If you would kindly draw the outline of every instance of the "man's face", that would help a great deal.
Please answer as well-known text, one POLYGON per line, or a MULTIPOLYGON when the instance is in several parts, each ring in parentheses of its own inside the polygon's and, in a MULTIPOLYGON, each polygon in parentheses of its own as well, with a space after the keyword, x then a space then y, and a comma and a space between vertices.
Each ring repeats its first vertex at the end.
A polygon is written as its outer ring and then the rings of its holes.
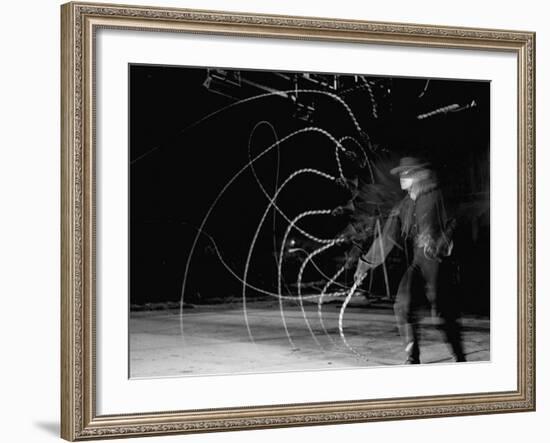
POLYGON ((419 169, 421 170, 406 171, 400 175, 400 184, 402 190, 410 190, 411 186, 412 186, 417 182, 424 180, 428 177, 429 172, 424 169, 419 169))
POLYGON ((409 190, 413 184, 414 183, 414 179, 413 175, 409 174, 402 174, 400 177, 400 185, 402 190, 409 190))

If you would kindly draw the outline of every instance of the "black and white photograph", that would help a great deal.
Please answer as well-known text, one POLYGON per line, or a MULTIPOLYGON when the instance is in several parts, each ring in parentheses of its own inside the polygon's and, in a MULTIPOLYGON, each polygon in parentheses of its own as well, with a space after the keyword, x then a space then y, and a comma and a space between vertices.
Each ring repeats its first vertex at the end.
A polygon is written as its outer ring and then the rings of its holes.
POLYGON ((129 69, 130 146, 129 151, 129 261, 130 265, 129 362, 130 378, 323 370, 374 366, 490 361, 490 82, 466 79, 387 77, 358 74, 240 70, 216 67, 194 67, 130 64, 129 69))
POLYGON ((2 441, 17 443, 134 439, 136 443, 157 442, 212 443, 357 442, 459 443, 491 440, 500 443, 545 442, 550 412, 550 352, 549 298, 550 212, 546 190, 550 188, 550 105, 549 15, 543 2, 466 1, 453 5, 434 0, 380 2, 279 0, 132 0, 128 5, 100 0, 31 0, 4 4, 2 90, 0 143, 2 299, 2 441))

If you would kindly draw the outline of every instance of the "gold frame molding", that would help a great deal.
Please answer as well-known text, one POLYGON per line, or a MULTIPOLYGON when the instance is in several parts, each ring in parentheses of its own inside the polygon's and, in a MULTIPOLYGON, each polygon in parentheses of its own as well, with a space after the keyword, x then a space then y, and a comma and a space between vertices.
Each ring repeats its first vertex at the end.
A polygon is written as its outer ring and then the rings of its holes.
POLYGON ((535 411, 535 34, 531 32, 482 29, 266 15, 73 2, 61 6, 61 74, 62 78, 61 117, 62 162, 61 287, 61 436, 69 441, 114 437, 188 433, 359 422, 526 411, 535 411), (518 379, 516 391, 457 395, 305 404, 98 416, 95 407, 95 267, 94 76, 94 35, 98 28, 218 34, 233 36, 253 36, 450 48, 460 48, 511 52, 517 55, 518 83, 518 379))

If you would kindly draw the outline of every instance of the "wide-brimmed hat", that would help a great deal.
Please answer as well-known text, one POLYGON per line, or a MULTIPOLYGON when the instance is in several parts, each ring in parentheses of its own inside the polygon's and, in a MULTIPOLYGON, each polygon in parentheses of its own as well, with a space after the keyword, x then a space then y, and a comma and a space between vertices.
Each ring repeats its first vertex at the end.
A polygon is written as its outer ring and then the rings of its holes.
POLYGON ((392 175, 401 174, 399 175, 405 174, 427 167, 429 164, 429 162, 424 162, 417 158, 413 157, 403 157, 400 161, 399 165, 391 170, 390 172, 392 175))

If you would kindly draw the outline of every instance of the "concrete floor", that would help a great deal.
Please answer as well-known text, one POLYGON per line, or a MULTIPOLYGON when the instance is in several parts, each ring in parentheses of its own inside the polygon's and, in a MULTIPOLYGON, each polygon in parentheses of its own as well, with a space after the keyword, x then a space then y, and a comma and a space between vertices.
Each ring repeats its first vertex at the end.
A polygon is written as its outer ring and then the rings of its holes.
MULTIPOLYGON (((316 342, 307 328, 299 306, 285 301, 284 313, 293 347, 285 333, 278 302, 266 301, 247 303, 248 320, 254 343, 249 340, 242 307, 239 303, 199 306, 184 310, 181 323, 179 310, 143 311, 130 313, 130 377, 151 377, 273 372, 403 364, 405 357, 390 303, 381 302, 367 305, 364 301, 356 300, 347 307, 344 319, 344 333, 351 350, 343 343, 338 330, 339 302, 323 305, 323 319, 328 335, 322 329, 318 317, 316 304, 306 304, 307 317, 316 338, 316 342)), ((490 323, 488 319, 467 317, 462 318, 464 346, 468 361, 486 361, 490 359, 490 323)), ((421 324, 421 363, 452 362, 451 356, 440 331, 436 329, 431 318, 426 315, 421 324)))

